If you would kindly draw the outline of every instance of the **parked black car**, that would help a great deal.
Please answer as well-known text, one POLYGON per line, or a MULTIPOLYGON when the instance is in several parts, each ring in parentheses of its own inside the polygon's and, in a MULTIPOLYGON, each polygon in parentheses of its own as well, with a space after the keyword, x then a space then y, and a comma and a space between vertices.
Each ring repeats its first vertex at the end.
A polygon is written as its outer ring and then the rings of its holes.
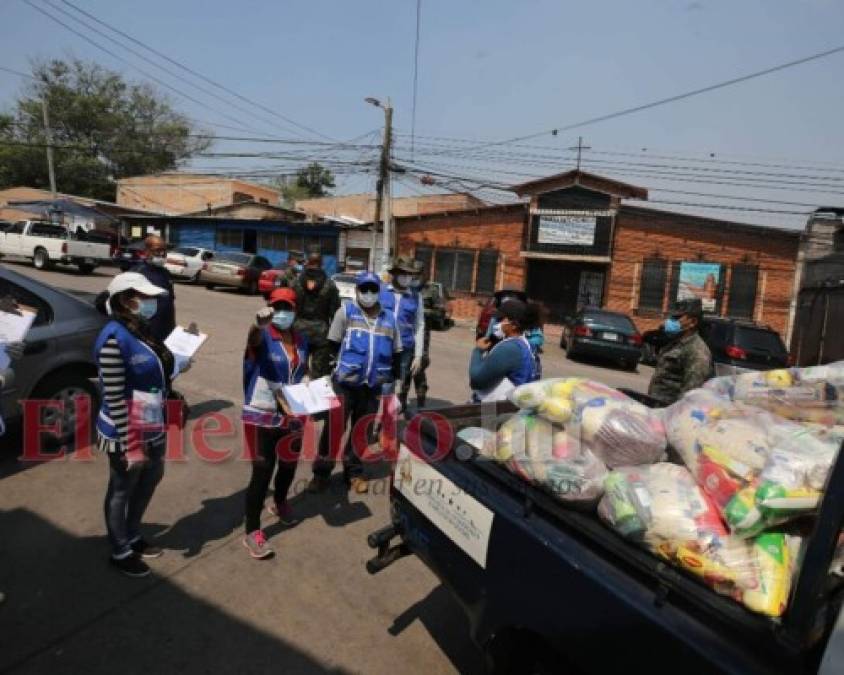
POLYGON ((145 248, 145 244, 144 240, 139 240, 126 245, 115 252, 112 259, 114 264, 123 272, 127 271, 140 262, 143 258, 143 252, 145 248))
MULTIPOLYGON (((791 364, 788 352, 778 333, 770 327, 744 320, 706 316, 701 323, 701 336, 709 347, 712 354, 715 376, 730 375, 749 370, 766 370, 786 367, 791 364)), ((661 328, 648 331, 643 336, 642 363, 655 366, 659 352, 670 340, 661 328)))
POLYGON ((566 349, 566 356, 570 359, 580 355, 601 357, 618 361, 626 368, 634 371, 641 357, 642 337, 631 318, 625 314, 596 308, 585 308, 573 317, 569 317, 564 322, 560 346, 566 349))
POLYGON ((791 364, 789 354, 779 334, 770 327, 756 324, 752 322, 733 319, 706 317, 701 325, 701 335, 709 347, 712 354, 716 376, 731 375, 750 370, 767 370, 787 367, 791 364))

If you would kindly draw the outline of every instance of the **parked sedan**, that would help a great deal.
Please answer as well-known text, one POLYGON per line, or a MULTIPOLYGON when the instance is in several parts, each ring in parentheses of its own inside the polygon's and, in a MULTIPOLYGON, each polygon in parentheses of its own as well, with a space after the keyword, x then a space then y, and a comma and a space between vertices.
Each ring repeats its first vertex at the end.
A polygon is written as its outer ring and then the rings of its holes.
MULTIPOLYGON (((48 444, 72 442, 76 430, 77 410, 75 398, 80 395, 90 396, 92 404, 90 411, 92 418, 98 409, 99 394, 95 382, 97 371, 93 355, 93 346, 105 319, 91 304, 6 268, 0 267, 0 298, 10 294, 18 303, 38 310, 36 318, 25 339, 24 357, 12 364, 14 379, 1 391, 0 406, 6 423, 20 421, 22 409, 20 405, 22 401, 39 399, 61 401, 64 409, 44 408, 41 413, 40 424, 45 427, 55 425, 59 433, 44 432, 40 438, 48 444)), ((79 439, 86 442, 92 439, 79 439)))
POLYGON ((236 288, 252 295, 257 294, 259 289, 259 279, 262 272, 269 270, 272 266, 268 260, 262 256, 246 253, 227 253, 216 255, 214 259, 204 264, 199 276, 199 283, 204 284, 209 290, 219 286, 236 288))
POLYGON ((193 247, 178 247, 168 252, 165 267, 175 279, 181 279, 196 283, 204 264, 214 258, 214 252, 208 249, 193 247))
POLYGON ((560 346, 566 349, 566 356, 570 359, 580 355, 602 357, 620 362, 626 369, 635 370, 641 356, 642 337, 630 317, 624 314, 596 308, 585 308, 564 324, 560 346))
POLYGON ((733 375, 753 370, 768 370, 782 368, 791 365, 791 359, 780 335, 770 327, 743 320, 715 317, 705 317, 701 324, 701 336, 707 344, 711 352, 716 376, 733 375))

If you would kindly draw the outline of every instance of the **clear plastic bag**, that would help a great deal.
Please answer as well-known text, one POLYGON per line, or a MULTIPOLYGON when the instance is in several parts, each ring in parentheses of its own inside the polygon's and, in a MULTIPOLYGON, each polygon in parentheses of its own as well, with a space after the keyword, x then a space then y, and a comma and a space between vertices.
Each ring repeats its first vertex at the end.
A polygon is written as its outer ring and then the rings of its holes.
POLYGON ((696 391, 665 410, 666 431, 670 443, 703 490, 713 499, 733 534, 742 537, 753 537, 775 525, 816 510, 839 444, 835 435, 825 434, 821 437, 806 427, 770 414, 764 410, 719 398, 710 391, 696 391))
POLYGON ((782 533, 765 533, 751 540, 743 540, 728 534, 715 506, 684 467, 667 463, 660 463, 649 466, 626 467, 613 470, 605 479, 605 494, 597 509, 602 520, 624 537, 632 540, 673 564, 684 569, 718 592, 731 597, 754 611, 772 616, 780 616, 786 609, 794 568, 791 541, 782 533))
POLYGON ((602 462, 584 445, 561 429, 542 418, 527 412, 522 412, 508 419, 499 431, 497 458, 505 464, 510 471, 553 495, 562 502, 577 503, 593 503, 602 495, 606 469, 602 462))
POLYGON ((571 436, 578 436, 608 467, 636 465, 653 463, 663 458, 667 443, 660 411, 652 410, 614 389, 593 381, 577 378, 554 378, 520 386, 513 391, 510 398, 518 406, 554 423, 563 424, 571 436))

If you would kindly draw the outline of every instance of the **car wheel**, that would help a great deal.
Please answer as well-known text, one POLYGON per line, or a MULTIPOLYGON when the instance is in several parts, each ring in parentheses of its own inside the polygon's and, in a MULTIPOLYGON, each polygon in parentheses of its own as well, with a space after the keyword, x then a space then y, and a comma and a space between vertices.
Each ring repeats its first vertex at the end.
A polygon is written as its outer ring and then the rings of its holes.
POLYGON ((630 359, 626 359, 622 360, 621 364, 624 369, 633 372, 637 371, 638 361, 630 359))
POLYGON ((560 337, 560 342, 559 344, 561 349, 566 349, 567 345, 567 342, 564 331, 560 337))
POLYGON ((48 252, 44 248, 35 249, 33 260, 33 265, 36 269, 43 270, 49 269, 51 267, 51 263, 48 252))
POLYGON ((87 264, 78 264, 78 269, 80 273, 88 275, 92 273, 96 267, 95 265, 87 264))
POLYGON ((566 359, 570 360, 574 360, 575 356, 574 344, 567 344, 565 351, 566 351, 566 359))
POLYGON ((215 289, 215 285, 211 283, 206 283, 206 288, 209 290, 213 290, 215 289))
POLYGON ((99 396, 96 388, 89 379, 77 373, 67 372, 60 372, 48 376, 38 384, 32 394, 32 399, 60 401, 63 405, 62 409, 50 408, 42 409, 39 423, 43 426, 57 425, 60 430, 58 434, 43 432, 42 437, 46 447, 53 448, 73 442, 70 450, 85 446, 92 442, 94 425, 99 406, 99 396), (75 399, 80 395, 89 397, 90 403, 90 422, 88 427, 91 437, 80 439, 75 438, 78 413, 75 399))

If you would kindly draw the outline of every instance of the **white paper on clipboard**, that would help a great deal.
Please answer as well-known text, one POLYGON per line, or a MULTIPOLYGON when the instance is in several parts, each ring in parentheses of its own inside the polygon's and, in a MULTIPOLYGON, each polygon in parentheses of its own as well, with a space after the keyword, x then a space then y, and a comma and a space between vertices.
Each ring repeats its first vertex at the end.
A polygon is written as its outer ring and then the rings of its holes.
POLYGON ((310 415, 326 411, 339 405, 336 394, 333 389, 329 375, 309 382, 291 385, 285 385, 281 386, 281 392, 290 410, 293 415, 310 415))
POLYGON ((208 335, 203 333, 194 334, 186 330, 178 325, 165 340, 164 343, 174 356, 174 370, 173 377, 179 374, 184 366, 197 352, 207 339, 208 335))
POLYGON ((32 325, 36 317, 36 312, 21 307, 19 314, 4 311, 0 311, 0 345, 11 342, 18 342, 23 341, 29 329, 32 325))

